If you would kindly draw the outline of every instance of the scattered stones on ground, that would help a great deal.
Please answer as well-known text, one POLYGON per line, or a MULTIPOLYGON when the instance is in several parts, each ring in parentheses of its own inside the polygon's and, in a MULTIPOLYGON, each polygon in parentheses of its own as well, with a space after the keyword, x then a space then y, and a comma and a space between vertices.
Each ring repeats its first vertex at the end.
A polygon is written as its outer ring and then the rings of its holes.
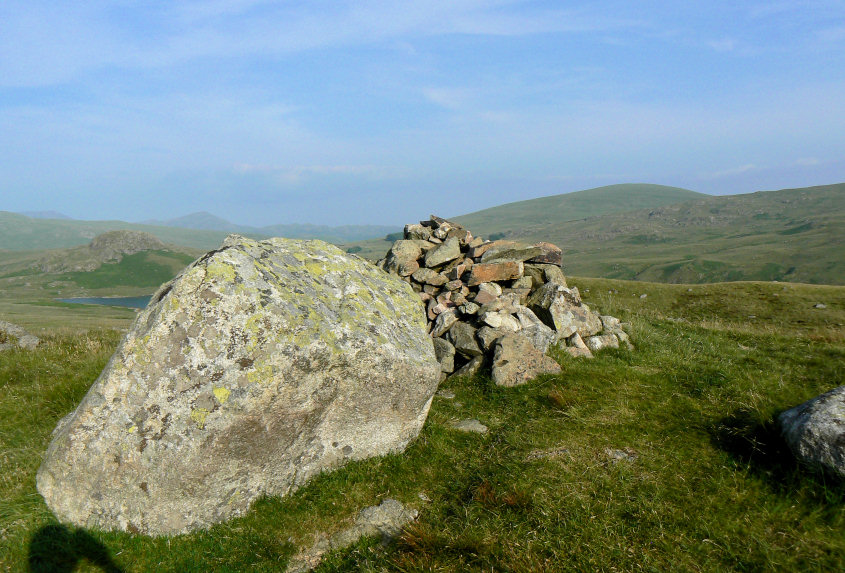
POLYGON ((275 239, 256 241, 232 234, 221 246, 193 263, 156 293, 76 410, 59 422, 37 477, 37 489, 59 519, 79 526, 157 535, 185 533, 243 514, 259 496, 289 494, 314 476, 350 461, 400 451, 418 434, 426 418, 441 372, 420 300, 407 283, 324 242, 275 239))
POLYGON ((455 429, 460 431, 467 432, 485 434, 488 432, 488 427, 476 419, 466 419, 464 420, 456 421, 451 423, 450 426, 455 429))
POLYGON ((818 303, 814 305, 814 308, 819 309, 826 309, 827 307, 828 306, 823 303, 818 303))
POLYGON ((29 333, 21 327, 15 324, 4 321, 0 321, 0 351, 10 349, 16 347, 26 350, 34 350, 41 343, 39 338, 29 333))
MULTIPOLYGON (((398 537, 404 527, 418 517, 418 511, 414 509, 409 509, 399 502, 393 499, 386 499, 377 506, 370 506, 363 509, 358 513, 354 525, 329 536, 325 534, 317 534, 318 539, 313 545, 291 558, 286 570, 287 573, 304 573, 317 567, 325 554, 330 551, 344 548, 356 543, 361 537, 378 536, 384 544, 398 537)), ((425 501, 431 501, 421 493, 419 497, 425 501)))
POLYGON ((545 242, 529 245, 507 240, 485 241, 458 224, 432 215, 429 220, 405 226, 403 239, 395 242, 378 266, 408 282, 426 306, 429 332, 434 339, 442 376, 470 376, 484 368, 490 368, 496 383, 506 386, 523 383, 540 373, 557 371, 550 358, 541 360, 534 351, 512 353, 504 358, 495 358, 504 348, 496 342, 509 335, 513 346, 513 338, 524 339, 542 356, 552 347, 557 346, 573 357, 592 357, 594 352, 607 348, 633 348, 621 322, 614 317, 599 315, 583 302, 577 288, 568 286, 561 268, 562 252, 557 246, 545 242))
POLYGON ((436 395, 442 398, 451 400, 455 398, 456 396, 454 392, 450 390, 444 389, 439 389, 436 393, 436 395))
POLYGON ((824 469, 845 479, 845 386, 841 386, 779 414, 778 420, 785 441, 798 460, 807 465, 824 469))

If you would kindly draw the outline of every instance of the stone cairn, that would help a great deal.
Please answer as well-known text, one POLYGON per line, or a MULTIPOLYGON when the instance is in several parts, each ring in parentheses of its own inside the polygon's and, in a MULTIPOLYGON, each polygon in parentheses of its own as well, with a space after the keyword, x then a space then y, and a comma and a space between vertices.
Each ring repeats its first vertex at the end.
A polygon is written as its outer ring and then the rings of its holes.
POLYGON ((632 347, 617 317, 598 315, 584 303, 577 288, 568 286, 561 268, 562 250, 555 245, 544 242, 528 245, 506 240, 485 241, 460 225, 432 215, 429 220, 404 226, 404 239, 394 242, 388 253, 377 265, 409 282, 425 304, 429 327, 444 379, 450 375, 472 375, 486 365, 491 366, 493 377, 497 384, 508 386, 524 383, 538 373, 559 371, 559 366, 544 354, 555 344, 573 357, 592 357, 592 352, 607 348, 618 348, 621 343, 632 347))

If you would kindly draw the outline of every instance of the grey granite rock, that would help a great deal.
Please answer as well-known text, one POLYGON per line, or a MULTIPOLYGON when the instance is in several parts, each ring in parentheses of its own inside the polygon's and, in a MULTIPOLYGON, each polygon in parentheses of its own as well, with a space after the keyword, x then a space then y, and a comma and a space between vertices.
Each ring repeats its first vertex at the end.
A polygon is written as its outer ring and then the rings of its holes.
POLYGON ((221 248, 202 257, 156 293, 76 410, 59 422, 37 476, 37 488, 58 519, 81 526, 161 535, 188 532, 243 514, 254 500, 263 495, 286 495, 320 473, 354 460, 402 450, 421 430, 441 374, 420 302, 408 284, 324 242, 274 239, 259 242, 231 235, 221 248))

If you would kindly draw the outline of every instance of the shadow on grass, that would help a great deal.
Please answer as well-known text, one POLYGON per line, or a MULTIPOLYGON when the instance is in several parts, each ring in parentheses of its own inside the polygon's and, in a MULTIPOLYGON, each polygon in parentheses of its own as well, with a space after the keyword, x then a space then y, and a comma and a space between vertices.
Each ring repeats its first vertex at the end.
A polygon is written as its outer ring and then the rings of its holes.
POLYGON ((80 529, 72 530, 65 526, 53 524, 40 528, 33 536, 30 542, 28 555, 29 571, 33 573, 72 573, 80 562, 84 560, 100 568, 106 573, 122 573, 123 569, 114 562, 107 548, 85 531, 80 529))
POLYGON ((840 507, 845 504, 845 481, 826 472, 803 465, 797 461, 783 438, 776 420, 777 414, 763 423, 748 410, 740 410, 720 421, 710 429, 711 438, 715 446, 729 454, 739 465, 745 467, 778 494, 802 497, 807 501, 830 507, 840 507))

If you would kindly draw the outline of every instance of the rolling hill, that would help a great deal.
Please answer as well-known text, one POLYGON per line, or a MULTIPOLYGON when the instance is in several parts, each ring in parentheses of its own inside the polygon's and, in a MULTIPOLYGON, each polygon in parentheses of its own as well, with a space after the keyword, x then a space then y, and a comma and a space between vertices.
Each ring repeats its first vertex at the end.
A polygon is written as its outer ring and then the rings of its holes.
MULTIPOLYGON (((824 284, 845 284, 845 192, 845 183, 823 186, 727 196, 708 196, 676 188, 645 185, 619 185, 508 204, 466 215, 450 217, 484 238, 505 238, 527 242, 548 241, 563 247, 565 272, 573 275, 677 283, 698 283, 745 280, 772 280, 824 284), (619 210, 636 204, 635 209, 619 210), (651 200, 664 203, 648 205, 651 200)), ((383 239, 344 245, 347 249, 373 260, 383 256, 391 244, 383 239)))
POLYGON ((515 232, 531 232, 535 227, 615 213, 647 208, 651 209, 694 199, 710 196, 681 188, 650 184, 619 184, 511 203, 452 218, 477 234, 486 237, 496 234, 515 232))

